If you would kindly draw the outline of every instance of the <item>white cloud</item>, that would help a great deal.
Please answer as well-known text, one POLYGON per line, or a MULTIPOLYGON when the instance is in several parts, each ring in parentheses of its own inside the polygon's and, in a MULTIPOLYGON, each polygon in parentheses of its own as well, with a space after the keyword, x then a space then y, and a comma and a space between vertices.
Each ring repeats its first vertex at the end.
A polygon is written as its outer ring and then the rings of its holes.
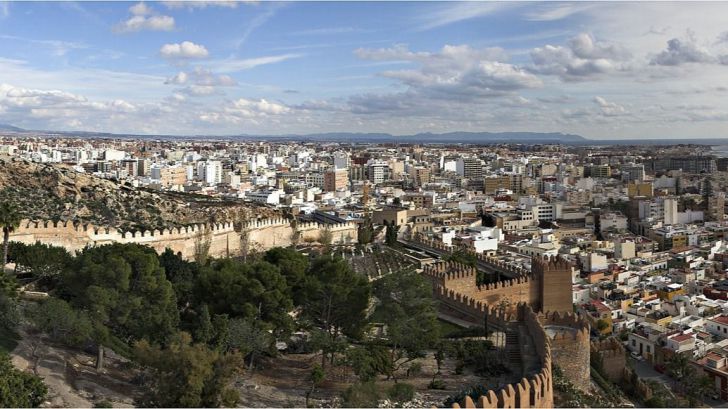
POLYGON ((441 6, 431 12, 418 15, 417 21, 418 29, 423 30, 427 30, 444 26, 463 21, 493 15, 510 8, 518 6, 517 4, 508 2, 487 2, 469 1, 467 2, 454 2, 450 3, 446 2, 441 6))
POLYGON ((210 86, 214 87, 227 86, 234 86, 238 84, 233 78, 227 75, 216 75, 209 70, 200 67, 196 67, 189 72, 181 71, 172 77, 167 79, 164 84, 180 85, 191 84, 201 86, 210 86))
POLYGON ((144 16, 149 15, 153 13, 151 9, 150 9, 145 3, 141 2, 130 7, 129 10, 134 16, 144 16))
POLYGON ((693 39, 682 40, 674 38, 667 42, 667 48, 652 58, 650 62, 653 65, 672 66, 676 66, 688 63, 713 63, 717 61, 706 49, 698 46, 693 39))
POLYGON ((277 63, 292 59, 303 57, 306 54, 292 53, 287 54, 244 59, 237 59, 233 58, 229 59, 210 61, 210 65, 218 72, 227 73, 231 73, 251 69, 260 66, 277 63))
POLYGON ((126 33, 137 32, 146 30, 151 31, 171 31, 175 29, 175 21, 173 17, 164 15, 159 15, 152 9, 144 3, 140 2, 133 5, 129 8, 129 12, 133 15, 130 18, 114 26, 113 31, 117 33, 126 33))
POLYGON ((188 41, 184 41, 181 43, 166 44, 161 47, 159 52, 162 57, 166 59, 196 59, 205 58, 209 55, 208 51, 204 46, 188 41))
POLYGON ((602 114, 606 116, 619 116, 628 114, 627 110, 622 106, 616 103, 607 101, 607 100, 600 96, 595 96, 594 101, 598 106, 602 114))
POLYGON ((579 4, 569 3, 565 4, 559 3, 554 3, 550 4, 546 3, 535 6, 535 10, 531 10, 525 14, 526 20, 533 21, 555 21, 570 17, 576 14, 582 13, 593 8, 594 4, 579 4))
POLYGON ((549 45, 535 48, 529 53, 533 64, 529 69, 536 73, 548 75, 557 75, 563 80, 570 81, 581 80, 602 74, 626 70, 630 67, 626 62, 631 56, 627 50, 618 45, 595 41, 591 35, 583 33, 570 39, 566 47, 549 45))
POLYGON ((162 3, 170 9, 178 9, 182 8, 195 9, 203 9, 207 7, 212 7, 235 8, 240 4, 257 4, 257 1, 222 0, 212 0, 210 1, 163 1, 162 3))
POLYGON ((10 12, 9 8, 10 2, 8 1, 0 1, 0 17, 5 18, 9 17, 10 12))
MULTIPOLYGON (((403 45, 397 45, 391 48, 379 49, 356 49, 355 54, 360 58, 380 61, 393 60, 409 61, 420 65, 417 69, 396 70, 384 71, 379 75, 397 80, 409 87, 409 93, 397 94, 403 98, 431 98, 448 99, 456 101, 468 101, 479 98, 504 95, 520 89, 535 88, 542 86, 541 80, 536 76, 514 65, 502 62, 508 58, 501 48, 476 49, 466 45, 446 45, 438 52, 413 52, 403 45)), ((390 95, 388 104, 392 107, 405 108, 411 106, 407 103, 398 103, 392 100, 390 95)), ((355 98, 356 103, 361 106, 364 98, 355 98)))

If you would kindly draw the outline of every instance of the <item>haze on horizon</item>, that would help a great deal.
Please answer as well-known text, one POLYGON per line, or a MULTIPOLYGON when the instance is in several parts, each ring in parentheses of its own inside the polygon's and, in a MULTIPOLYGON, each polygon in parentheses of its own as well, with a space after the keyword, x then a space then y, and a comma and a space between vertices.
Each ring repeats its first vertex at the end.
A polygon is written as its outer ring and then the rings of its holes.
POLYGON ((298 134, 332 132, 383 132, 397 135, 423 132, 480 131, 521 131, 574 133, 590 138, 688 138, 727 137, 728 111, 728 3, 651 3, 341 2, 54 2, 4 2, 0 5, 0 122, 25 128, 147 134, 298 134))

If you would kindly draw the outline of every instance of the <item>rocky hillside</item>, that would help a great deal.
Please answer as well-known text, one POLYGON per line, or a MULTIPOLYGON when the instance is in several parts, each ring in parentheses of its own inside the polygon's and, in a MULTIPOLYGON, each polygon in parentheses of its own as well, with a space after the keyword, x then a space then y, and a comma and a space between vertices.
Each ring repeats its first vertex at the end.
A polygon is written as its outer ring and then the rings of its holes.
MULTIPOLYGON (((0 157, 0 200, 8 200, 15 203, 24 218, 35 220, 69 220, 117 227, 126 230, 158 229, 195 223, 233 221, 245 220, 252 213, 252 209, 238 201, 224 200, 197 195, 161 192, 136 188, 86 174, 75 172, 72 168, 62 165, 38 164, 11 157, 0 157)), ((256 216, 265 217, 270 209, 254 209, 256 216)))

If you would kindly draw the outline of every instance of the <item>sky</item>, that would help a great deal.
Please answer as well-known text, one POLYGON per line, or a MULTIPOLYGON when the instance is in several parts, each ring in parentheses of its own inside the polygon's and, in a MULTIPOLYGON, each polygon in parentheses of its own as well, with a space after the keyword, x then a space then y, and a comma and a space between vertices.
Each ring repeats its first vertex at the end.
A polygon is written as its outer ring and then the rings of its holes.
POLYGON ((728 3, 664 2, 266 2, 179 2, 0 2, 0 123, 32 129, 148 134, 213 135, 263 135, 338 132, 384 132, 396 135, 466 131, 519 131, 572 133, 595 139, 688 138, 728 137, 728 3))

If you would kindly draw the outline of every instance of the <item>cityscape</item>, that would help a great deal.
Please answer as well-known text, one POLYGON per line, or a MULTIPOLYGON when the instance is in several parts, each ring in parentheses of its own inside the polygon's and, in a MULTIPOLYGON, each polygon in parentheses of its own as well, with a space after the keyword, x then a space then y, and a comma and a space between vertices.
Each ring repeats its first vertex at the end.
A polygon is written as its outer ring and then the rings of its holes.
POLYGON ((3 230, 3 270, 0 276, 0 407, 341 407, 420 408, 728 407, 728 149, 726 91, 728 87, 728 4, 673 2, 278 2, 220 1, 136 2, 0 2, 0 224, 3 230))

